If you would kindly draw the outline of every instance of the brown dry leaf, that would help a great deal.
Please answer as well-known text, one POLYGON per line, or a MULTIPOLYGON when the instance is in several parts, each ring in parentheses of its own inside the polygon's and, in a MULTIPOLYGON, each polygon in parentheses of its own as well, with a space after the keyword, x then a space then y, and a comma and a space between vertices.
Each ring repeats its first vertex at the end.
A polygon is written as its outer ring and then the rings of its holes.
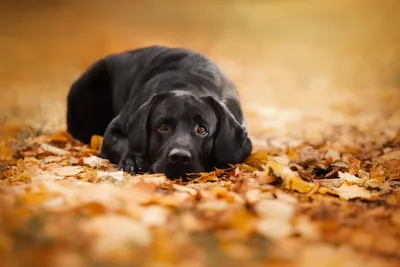
POLYGON ((319 162, 321 158, 319 152, 316 150, 311 146, 306 146, 297 151, 298 159, 297 157, 296 163, 302 166, 305 165, 313 164, 319 162))
POLYGON ((68 167, 64 167, 53 169, 52 172, 53 173, 60 176, 74 176, 84 171, 84 168, 79 166, 66 166, 68 167))
POLYGON ((104 171, 101 171, 97 172, 97 179, 101 181, 106 181, 106 180, 114 182, 121 182, 123 181, 125 177, 125 173, 123 171, 109 172, 104 171))
POLYGON ((400 159, 391 159, 393 160, 389 160, 386 165, 386 169, 385 174, 387 178, 387 180, 400 180, 400 159))
POLYGON ((48 144, 44 143, 45 144, 41 144, 41 146, 40 146, 43 150, 51 153, 57 155, 64 156, 69 154, 71 153, 65 150, 48 144))
POLYGON ((353 175, 359 174, 358 173, 361 168, 361 161, 358 159, 353 157, 349 157, 348 160, 349 170, 348 172, 353 175))
POLYGON ((379 157, 379 159, 388 160, 400 160, 400 150, 394 150, 387 152, 383 155, 379 157))

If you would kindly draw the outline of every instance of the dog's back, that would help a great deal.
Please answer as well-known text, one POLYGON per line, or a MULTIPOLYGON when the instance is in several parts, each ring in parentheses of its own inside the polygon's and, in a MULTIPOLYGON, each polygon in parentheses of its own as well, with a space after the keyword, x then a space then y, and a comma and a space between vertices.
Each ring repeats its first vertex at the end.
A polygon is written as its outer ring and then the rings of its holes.
POLYGON ((131 110, 135 110, 153 94, 165 90, 175 89, 181 83, 191 84, 197 88, 192 90, 204 90, 196 93, 207 95, 212 95, 219 99, 228 98, 238 100, 237 92, 233 84, 227 80, 212 61, 203 55, 183 48, 169 48, 161 46, 153 46, 117 54, 110 55, 96 62, 72 85, 68 98, 68 110, 67 117, 68 131, 77 139, 88 144, 92 135, 103 135, 107 126, 113 118, 119 114, 128 101, 131 110))

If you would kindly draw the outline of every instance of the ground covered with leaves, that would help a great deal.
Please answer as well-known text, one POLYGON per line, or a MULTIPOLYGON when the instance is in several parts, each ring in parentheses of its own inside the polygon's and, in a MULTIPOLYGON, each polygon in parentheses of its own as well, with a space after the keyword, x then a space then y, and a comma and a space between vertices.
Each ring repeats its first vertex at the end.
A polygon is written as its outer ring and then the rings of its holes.
MULTIPOLYGON (((3 124, 0 152, 2 158, 0 182, 0 255, 2 266, 220 266, 224 264, 237 266, 400 266, 400 117, 396 109, 368 117, 363 112, 341 121, 328 116, 317 122, 320 130, 311 127, 316 118, 299 118, 298 124, 290 124, 295 128, 314 129, 312 133, 305 131, 279 132, 266 134, 254 133, 255 151, 244 163, 225 170, 216 170, 188 180, 167 180, 163 174, 152 174, 133 176, 116 170, 116 166, 96 156, 101 146, 102 137, 94 136, 90 145, 81 144, 64 131, 44 135, 31 128, 3 124)), ((269 114, 279 121, 278 114, 269 114)))

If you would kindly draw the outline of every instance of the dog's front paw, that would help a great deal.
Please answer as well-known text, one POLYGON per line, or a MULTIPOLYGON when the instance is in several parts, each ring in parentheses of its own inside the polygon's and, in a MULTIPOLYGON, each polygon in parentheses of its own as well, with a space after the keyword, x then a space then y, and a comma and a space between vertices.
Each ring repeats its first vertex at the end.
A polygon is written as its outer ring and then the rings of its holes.
POLYGON ((135 161, 133 158, 124 158, 119 162, 118 169, 119 171, 123 171, 132 174, 130 175, 135 175, 137 169, 135 161))

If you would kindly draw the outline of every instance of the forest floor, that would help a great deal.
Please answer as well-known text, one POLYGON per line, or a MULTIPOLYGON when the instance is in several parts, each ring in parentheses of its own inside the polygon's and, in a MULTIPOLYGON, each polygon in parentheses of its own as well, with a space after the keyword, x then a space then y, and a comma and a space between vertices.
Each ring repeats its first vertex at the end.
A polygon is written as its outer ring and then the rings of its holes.
POLYGON ((354 100, 351 106, 334 107, 308 113, 303 109, 291 110, 280 108, 257 107, 247 116, 252 125, 258 121, 257 127, 253 127, 254 152, 246 162, 227 170, 217 170, 188 181, 167 179, 161 174, 132 176, 116 170, 115 165, 96 157, 103 138, 94 136, 90 145, 84 145, 74 140, 65 132, 43 133, 25 125, 6 123, 1 126, 0 227, 0 254, 2 266, 217 266, 223 263, 233 266, 333 266, 400 266, 400 120, 398 91, 376 91, 374 103, 385 102, 378 108, 363 98, 354 100))

